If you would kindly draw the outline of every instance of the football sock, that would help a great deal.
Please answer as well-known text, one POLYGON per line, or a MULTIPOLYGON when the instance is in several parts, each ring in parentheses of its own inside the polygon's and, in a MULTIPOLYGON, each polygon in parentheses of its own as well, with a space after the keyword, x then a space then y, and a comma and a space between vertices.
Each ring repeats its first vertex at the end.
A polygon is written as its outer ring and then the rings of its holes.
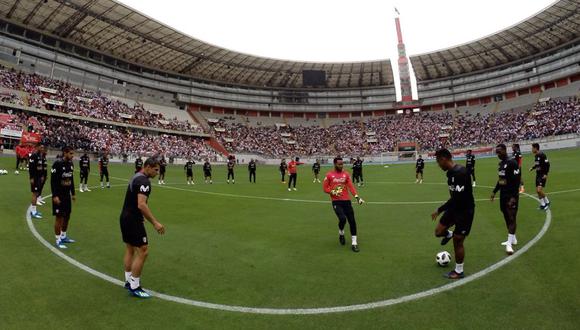
POLYGON ((515 240, 515 234, 508 234, 508 244, 513 244, 513 243, 515 240))
POLYGON ((543 208, 546 204, 543 198, 541 199, 540 200, 540 204, 543 208))
POLYGON ((451 238, 453 236, 453 232, 449 230, 447 232, 446 238, 451 238))
POLYGON ((550 203, 548 199, 548 197, 544 197, 544 201, 546 204, 550 203))
POLYGON ((456 263, 455 272, 459 274, 463 273, 463 268, 464 264, 462 263, 456 263))
POLYGON ((67 237, 66 232, 61 231, 60 238, 61 236, 61 240, 62 239, 67 237))
POLYGON ((131 272, 132 271, 126 271, 124 272, 125 276, 125 280, 126 282, 130 282, 131 272))
POLYGON ((340 230, 339 228, 339 235, 344 235, 344 230, 340 230))
POLYGON ((32 205, 31 208, 31 213, 33 214, 37 213, 36 205, 32 205))
POLYGON ((60 236, 61 235, 55 235, 56 240, 56 244, 59 244, 61 239, 60 236))
POLYGON ((352 245, 357 245, 357 237, 358 236, 354 235, 352 237, 352 245))
POLYGON ((135 277, 131 275, 129 280, 131 289, 134 290, 140 287, 140 279, 139 277, 135 277))

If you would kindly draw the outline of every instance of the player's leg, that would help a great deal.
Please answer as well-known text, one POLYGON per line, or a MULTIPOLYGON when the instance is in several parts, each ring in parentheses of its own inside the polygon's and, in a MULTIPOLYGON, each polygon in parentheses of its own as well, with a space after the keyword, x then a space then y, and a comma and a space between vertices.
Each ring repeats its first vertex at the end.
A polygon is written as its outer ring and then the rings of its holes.
POLYGON ((362 169, 359 173, 361 186, 364 186, 364 179, 362 169))
POLYGON ((357 240, 357 227, 355 218, 354 213, 354 211, 350 202, 346 203, 345 202, 344 208, 345 214, 347 218, 351 235, 351 247, 353 252, 359 252, 359 250, 357 240))
POLYGON ((454 246, 455 262, 456 262, 455 269, 447 274, 448 279, 459 279, 464 277, 464 269, 463 271, 465 252, 464 243, 465 237, 464 235, 454 234, 453 239, 454 246))
POLYGON ((144 264, 148 256, 148 245, 147 244, 134 248, 134 254, 133 261, 131 265, 131 275, 129 279, 129 284, 132 295, 142 298, 148 298, 151 296, 146 292, 142 290, 140 283, 140 276, 141 276, 144 264))
POLYGON ((60 239, 62 243, 75 243, 75 240, 72 239, 67 236, 67 232, 70 220, 70 213, 62 215, 62 222, 60 235, 60 239))
POLYGON ((294 173, 293 176, 293 190, 296 190, 297 178, 297 173, 294 173))
POLYGON ((125 252, 123 260, 124 264, 124 273, 125 283, 124 287, 127 289, 130 289, 130 281, 132 265, 134 257, 135 252, 134 254, 135 248, 128 243, 124 244, 126 245, 125 252))
POLYGON ((448 229, 455 224, 452 215, 450 211, 446 211, 440 219, 435 229, 435 237, 442 237, 441 245, 446 245, 450 241, 453 236, 453 231, 448 229))
POLYGON ((291 191, 291 186, 293 178, 293 174, 289 174, 288 179, 288 191, 291 191))
POLYGON ((107 188, 110 188, 110 182, 108 169, 105 174, 106 176, 106 182, 107 188))
POLYGON ((473 169, 475 168, 471 169, 472 185, 474 187, 476 186, 476 182, 475 169, 473 169))
POLYGON ((100 184, 101 188, 104 188, 104 184, 103 179, 104 181, 104 173, 102 170, 100 173, 100 184))
POLYGON ((517 212, 517 208, 514 202, 505 201, 505 203, 502 207, 502 211, 508 232, 508 240, 502 243, 506 248, 506 252, 509 256, 514 253, 513 245, 517 244, 516 233, 517 224, 516 220, 517 212))
POLYGON ((550 203, 547 197, 546 196, 544 189, 546 182, 547 181, 538 176, 537 175, 536 180, 536 189, 537 195, 540 201, 540 209, 544 210, 549 207, 549 203, 550 203))
POLYGON ((339 242, 341 245, 345 245, 344 229, 346 224, 347 220, 346 214, 345 214, 341 204, 338 202, 333 202, 332 205, 336 215, 338 219, 339 237, 339 242))
POLYGON ((55 244, 58 248, 62 249, 66 249, 67 248, 61 240, 61 234, 63 222, 64 220, 62 215, 56 215, 55 218, 54 230, 55 238, 55 244))

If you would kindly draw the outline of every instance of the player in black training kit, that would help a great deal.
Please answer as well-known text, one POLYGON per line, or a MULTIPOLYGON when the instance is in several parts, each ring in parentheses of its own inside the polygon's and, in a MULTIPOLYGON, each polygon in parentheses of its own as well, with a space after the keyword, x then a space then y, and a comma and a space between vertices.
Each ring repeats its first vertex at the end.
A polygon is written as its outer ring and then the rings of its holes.
POLYGON ((196 163, 192 160, 188 160, 185 164, 184 167, 185 173, 186 171, 186 176, 187 184, 190 185, 190 184, 193 185, 195 184, 193 178, 193 165, 196 163))
POLYGON ((473 155, 472 150, 467 150, 466 157, 466 167, 471 177, 472 181, 472 186, 474 187, 476 186, 475 167, 476 160, 475 159, 475 155, 473 155))
POLYGON ((435 230, 435 237, 443 237, 440 245, 444 245, 453 238, 456 266, 454 270, 445 275, 450 279, 459 279, 464 277, 464 269, 463 271, 465 253, 464 248, 464 240, 469 235, 474 217, 475 210, 475 206, 470 176, 466 168, 453 162, 451 153, 446 149, 440 149, 435 154, 437 162, 441 169, 447 172, 447 182, 451 197, 448 201, 431 214, 432 220, 436 220, 439 214, 443 213, 435 230), (448 229, 453 226, 455 226, 454 232, 448 229))
POLYGON ((249 178, 249 179, 251 183, 253 178, 253 183, 256 183, 256 169, 257 165, 255 160, 253 159, 252 158, 248 164, 249 178))
POLYGON ((74 243, 75 241, 67 237, 67 231, 72 210, 72 201, 76 200, 75 196, 74 179, 74 168, 73 161, 74 151, 70 146, 63 148, 63 158, 54 162, 51 171, 51 182, 53 213, 55 217, 55 224, 54 229, 56 241, 56 246, 61 249, 67 249, 66 243, 74 243))
POLYGON ((38 219, 42 218, 42 214, 37 211, 36 207, 44 204, 41 195, 44 184, 46 180, 47 174, 46 154, 45 147, 42 143, 39 143, 36 148, 35 152, 29 155, 29 161, 28 165, 29 169, 29 177, 32 196, 31 200, 30 213, 31 217, 38 219))
POLYGON ((319 179, 319 175, 321 167, 318 158, 313 165, 312 167, 313 175, 314 173, 314 178, 313 183, 319 182, 318 183, 322 182, 319 179))
POLYGON ((279 164, 279 169, 281 176, 281 182, 284 183, 285 183, 285 177, 287 170, 287 164, 285 161, 285 159, 282 159, 280 165, 279 164))
POLYGON ((106 178, 107 189, 108 188, 110 188, 109 171, 108 172, 109 159, 107 154, 106 151, 100 159, 99 158, 99 162, 100 182, 101 188, 104 188, 104 184, 103 179, 106 178))
POLYGON ((160 167, 159 160, 155 158, 150 158, 145 161, 143 169, 134 175, 130 181, 126 193, 123 208, 120 217, 120 225, 123 241, 126 246, 124 257, 125 288, 129 290, 131 294, 139 298, 148 298, 151 296, 141 288, 140 282, 140 278, 144 264, 148 254, 148 244, 147 235, 144 224, 144 219, 148 220, 159 234, 165 234, 165 227, 158 221, 152 213, 147 204, 152 188, 150 180, 159 174, 160 167))
POLYGON ((143 160, 140 155, 135 161, 135 173, 139 172, 143 167, 143 160))
POLYGON ((88 188, 87 182, 88 184, 88 178, 90 171, 90 159, 86 152, 80 158, 79 162, 80 178, 79 191, 82 192, 88 192, 92 191, 88 188))
MULTIPOLYGON (((516 161, 521 171, 522 167, 523 159, 520 149, 520 145, 516 143, 512 145, 512 152, 513 157, 516 161)), ((524 193, 525 191, 523 179, 520 179, 520 186, 519 191, 520 193, 524 193)))
POLYGON ((235 184, 234 169, 236 162, 235 163, 235 158, 231 157, 228 159, 227 166, 227 184, 231 183, 230 182, 230 178, 232 179, 232 183, 235 184))
POLYGON ((208 158, 206 160, 203 166, 204 175, 204 179, 206 184, 208 183, 208 179, 210 184, 213 184, 212 177, 212 170, 211 165, 208 158))
POLYGON ((166 161, 164 156, 163 155, 159 161, 160 168, 158 184, 165 184, 165 180, 164 182, 166 170, 167 165, 167 161, 166 161))
POLYGON ((416 183, 420 183, 420 185, 423 181, 424 162, 424 161, 421 155, 420 154, 416 162, 416 183), (419 178, 420 175, 420 180, 419 178))
POLYGON ((514 253, 513 245, 517 245, 516 232, 517 223, 516 222, 519 200, 519 194, 521 171, 516 160, 508 157, 506 144, 499 144, 496 148, 496 154, 500 160, 499 164, 498 173, 499 178, 495 188, 491 196, 491 201, 493 201, 497 192, 500 191, 500 209, 503 214, 508 231, 508 237, 507 242, 500 243, 506 247, 506 252, 509 256, 514 253))
POLYGON ((534 166, 529 170, 531 171, 536 170, 536 190, 538 197, 540 200, 540 210, 547 210, 550 206, 550 202, 546 195, 544 190, 546 186, 547 179, 550 168, 550 164, 548 158, 544 153, 540 151, 540 147, 538 143, 534 143, 532 146, 532 152, 535 156, 535 162, 534 166))
POLYGON ((357 157, 353 164, 352 168, 353 174, 353 183, 356 183, 359 188, 362 185, 364 185, 363 174, 363 160, 358 157, 357 157))

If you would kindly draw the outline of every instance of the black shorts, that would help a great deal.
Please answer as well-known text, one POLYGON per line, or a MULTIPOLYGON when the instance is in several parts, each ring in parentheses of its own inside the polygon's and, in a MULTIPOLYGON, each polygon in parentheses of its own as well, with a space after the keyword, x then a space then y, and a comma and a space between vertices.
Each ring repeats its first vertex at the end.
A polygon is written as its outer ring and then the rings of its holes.
POLYGON ((475 171, 475 168, 473 167, 466 167, 468 174, 472 175, 475 171))
POLYGON ((186 176, 189 177, 193 177, 193 172, 191 170, 187 170, 189 171, 186 171, 186 176))
POLYGON ((536 185, 536 187, 540 187, 540 186, 545 188, 546 186, 546 181, 548 180, 541 178, 544 176, 542 175, 536 175, 536 181, 535 179, 536 185))
POLYGON ((70 215, 72 211, 72 204, 71 197, 69 196, 58 196, 60 201, 60 204, 56 205, 53 200, 52 207, 54 216, 65 216, 65 217, 70 215))
POLYGON ((441 224, 448 228, 455 225, 454 233, 459 234, 464 236, 468 236, 470 232, 474 218, 475 209, 469 209, 465 210, 446 210, 440 220, 441 224))
POLYGON ((85 170, 81 170, 80 173, 80 177, 81 179, 88 178, 89 174, 89 171, 85 170))
POLYGON ((519 194, 517 195, 513 195, 501 196, 500 199, 500 209, 504 214, 509 211, 511 210, 512 212, 515 210, 516 214, 519 206, 519 194))
POLYGON ((315 170, 313 171, 315 175, 319 175, 320 171, 319 170, 315 170))
POLYGON ((34 183, 30 183, 30 188, 32 193, 38 193, 41 191, 42 187, 42 185, 40 181, 40 178, 34 178, 34 183))
POLYGON ((124 219, 122 216, 120 219, 120 225, 122 236, 123 242, 124 242, 132 246, 139 247, 148 244, 148 240, 147 235, 144 224, 143 220, 128 219, 124 219))
POLYGON ((160 167, 160 174, 165 174, 166 172, 166 168, 164 167, 160 167))
POLYGON ((416 169, 416 173, 424 174, 423 173, 423 169, 416 169))
POLYGON ((101 170, 100 174, 103 176, 107 176, 109 175, 108 168, 105 168, 101 170))
POLYGON ((204 171, 204 176, 207 177, 211 177, 211 171, 204 171))

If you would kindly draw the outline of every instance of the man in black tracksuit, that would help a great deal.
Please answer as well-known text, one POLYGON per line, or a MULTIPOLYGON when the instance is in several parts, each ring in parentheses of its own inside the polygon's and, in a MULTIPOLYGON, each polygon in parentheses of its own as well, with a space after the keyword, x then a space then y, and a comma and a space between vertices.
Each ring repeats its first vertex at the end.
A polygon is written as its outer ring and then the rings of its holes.
POLYGON ((249 178, 250 182, 256 183, 256 161, 253 159, 252 158, 248 164, 249 178))

